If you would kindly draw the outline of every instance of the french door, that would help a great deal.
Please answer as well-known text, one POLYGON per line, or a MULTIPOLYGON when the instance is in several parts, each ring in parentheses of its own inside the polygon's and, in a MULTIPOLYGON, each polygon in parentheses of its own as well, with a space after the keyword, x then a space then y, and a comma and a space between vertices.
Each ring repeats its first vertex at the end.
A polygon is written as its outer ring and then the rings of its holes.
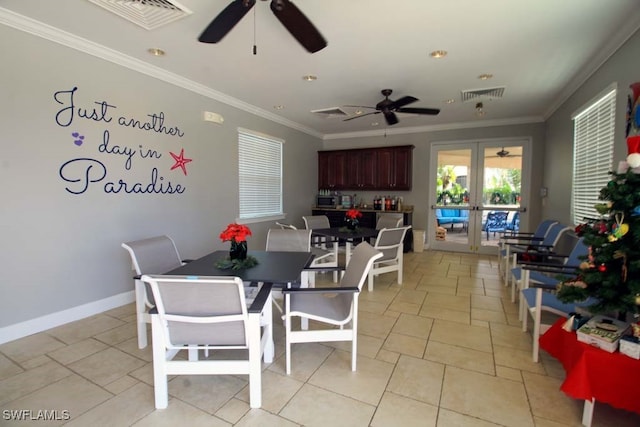
POLYGON ((431 148, 429 211, 427 238, 430 249, 491 254, 496 254, 499 238, 506 230, 518 230, 526 212, 525 203, 529 192, 527 181, 529 170, 527 163, 530 142, 526 139, 493 140, 439 143, 434 143, 431 148))

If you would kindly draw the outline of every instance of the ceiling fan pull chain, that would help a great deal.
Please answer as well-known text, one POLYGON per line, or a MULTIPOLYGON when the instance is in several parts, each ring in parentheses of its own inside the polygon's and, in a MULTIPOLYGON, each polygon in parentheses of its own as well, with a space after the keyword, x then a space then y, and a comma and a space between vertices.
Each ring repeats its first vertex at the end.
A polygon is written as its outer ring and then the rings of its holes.
POLYGON ((254 23, 253 27, 254 32, 253 37, 254 38, 253 42, 253 55, 257 55, 257 48, 256 39, 257 41, 256 34, 256 11, 257 7, 253 9, 254 13, 254 23))

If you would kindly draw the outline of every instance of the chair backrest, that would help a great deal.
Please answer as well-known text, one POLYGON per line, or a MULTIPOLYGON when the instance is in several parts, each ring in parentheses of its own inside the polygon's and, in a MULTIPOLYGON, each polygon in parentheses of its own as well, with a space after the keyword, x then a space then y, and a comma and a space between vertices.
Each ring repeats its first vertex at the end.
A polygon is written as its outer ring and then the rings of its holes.
POLYGON ((379 230, 374 247, 383 253, 383 256, 381 260, 388 260, 397 258, 402 249, 405 235, 407 231, 412 226, 403 226, 405 227, 391 228, 386 228, 379 230))
POLYGON ((546 233, 541 243, 543 245, 551 246, 555 247, 561 239, 564 234, 571 231, 572 228, 564 224, 556 222, 557 223, 552 224, 548 231, 546 233))
POLYGON ((485 231, 494 231, 492 230, 500 231, 504 231, 507 226, 508 211, 492 211, 487 214, 487 217, 485 227, 485 231))
POLYGON ((533 234, 533 237, 537 239, 543 239, 550 230, 552 226, 558 222, 558 221, 548 219, 550 220, 545 220, 541 221, 541 222, 536 229, 533 234))
POLYGON ((330 228, 330 223, 328 217, 325 215, 315 215, 311 216, 302 216, 305 224, 305 228, 313 230, 314 229, 321 229, 330 228))
POLYGON ((575 245, 569 254, 565 262, 566 265, 570 266, 574 266, 578 267, 580 264, 588 254, 588 246, 584 242, 583 238, 581 237, 576 240, 575 245))
POLYGON ((384 228, 395 228, 403 226, 403 213, 386 213, 384 214, 379 214, 376 225, 376 229, 380 230, 384 228))
POLYGON ((383 257, 383 253, 366 242, 362 242, 355 247, 340 283, 340 287, 358 287, 361 291, 365 280, 374 262, 383 257))
POLYGON ((174 242, 169 236, 164 235, 135 241, 122 243, 122 247, 128 251, 131 257, 134 269, 138 275, 147 274, 163 274, 182 265, 182 262, 174 242))
POLYGON ((276 226, 277 225, 282 229, 288 229, 295 230, 298 228, 291 224, 279 223, 281 222, 276 222, 276 226))
POLYGON ((248 347, 248 316, 242 280, 237 277, 226 276, 222 277, 202 276, 197 279, 180 276, 144 275, 141 279, 150 285, 155 299, 158 314, 164 327, 163 332, 169 348, 179 348, 185 345, 203 345, 213 347, 248 347))
POLYGON ((285 229, 269 229, 268 231, 266 243, 266 251, 300 252, 309 252, 311 244, 311 230, 285 229))

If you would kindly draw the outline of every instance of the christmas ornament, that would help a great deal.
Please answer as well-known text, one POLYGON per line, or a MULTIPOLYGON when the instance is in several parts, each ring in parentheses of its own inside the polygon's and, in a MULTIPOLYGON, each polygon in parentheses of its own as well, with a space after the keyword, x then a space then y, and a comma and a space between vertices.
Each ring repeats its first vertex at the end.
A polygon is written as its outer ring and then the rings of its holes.
POLYGON ((605 264, 602 264, 598 266, 598 271, 602 273, 603 273, 607 271, 607 268, 605 264))
POLYGON ((615 218, 616 222, 612 227, 612 233, 608 237, 609 242, 614 242, 623 237, 629 230, 629 225, 623 223, 624 219, 624 214, 616 214, 615 218))

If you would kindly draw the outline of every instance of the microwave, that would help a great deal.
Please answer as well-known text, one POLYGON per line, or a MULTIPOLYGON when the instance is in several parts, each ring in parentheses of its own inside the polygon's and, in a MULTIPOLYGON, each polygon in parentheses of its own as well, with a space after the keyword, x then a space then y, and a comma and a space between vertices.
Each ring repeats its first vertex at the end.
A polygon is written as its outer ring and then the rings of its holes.
POLYGON ((321 208, 334 208, 338 205, 338 201, 339 197, 334 195, 317 195, 316 203, 316 207, 321 208))

